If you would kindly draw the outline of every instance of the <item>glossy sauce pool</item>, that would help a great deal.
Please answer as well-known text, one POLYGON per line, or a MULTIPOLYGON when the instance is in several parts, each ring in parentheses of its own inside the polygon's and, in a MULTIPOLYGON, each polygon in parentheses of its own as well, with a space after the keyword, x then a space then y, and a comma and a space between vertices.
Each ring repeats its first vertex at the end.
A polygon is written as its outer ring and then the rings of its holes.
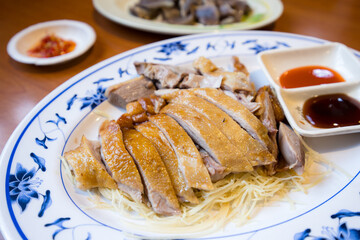
POLYGON ((286 88, 295 88, 325 84, 342 82, 346 82, 345 81, 340 74, 333 70, 329 68, 321 66, 303 66, 305 67, 300 67, 288 70, 281 75, 279 80, 281 87, 286 88))
POLYGON ((360 102, 353 98, 345 94, 339 93, 335 93, 337 94, 332 94, 316 96, 309 99, 304 103, 303 108, 303 116, 309 123, 315 127, 324 128, 332 128, 339 127, 356 125, 360 125, 360 102))

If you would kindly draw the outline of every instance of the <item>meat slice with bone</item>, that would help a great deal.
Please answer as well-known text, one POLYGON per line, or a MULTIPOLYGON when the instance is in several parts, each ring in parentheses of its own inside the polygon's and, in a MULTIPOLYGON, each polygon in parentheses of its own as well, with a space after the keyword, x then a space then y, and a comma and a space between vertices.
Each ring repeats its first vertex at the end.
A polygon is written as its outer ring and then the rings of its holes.
POLYGON ((199 146, 206 150, 217 162, 232 172, 246 172, 254 170, 248 161, 242 154, 229 140, 212 122, 203 115, 191 108, 189 108, 183 105, 170 103, 161 110, 161 113, 165 113, 175 119, 199 146))
POLYGON ((223 111, 217 107, 213 104, 201 98, 196 96, 192 93, 183 89, 182 91, 175 92, 172 94, 162 96, 169 101, 173 103, 182 104, 193 109, 202 114, 209 120, 229 139, 231 143, 235 145, 242 154, 241 158, 246 159, 250 162, 252 166, 265 165, 277 162, 274 157, 264 146, 254 139, 243 129, 228 115, 223 111))
POLYGON ((215 161, 205 150, 201 149, 199 151, 205 165, 210 175, 212 182, 216 182, 222 179, 226 176, 231 173, 228 169, 215 161))
POLYGON ((143 75, 148 78, 152 80, 157 81, 160 83, 160 88, 173 88, 177 86, 184 77, 190 73, 194 72, 186 68, 178 67, 169 65, 141 62, 135 62, 134 64, 138 74, 143 75))
POLYGON ((150 140, 157 150, 166 167, 168 173, 172 182, 176 194, 181 202, 189 202, 195 204, 199 202, 193 191, 191 187, 187 186, 185 181, 179 169, 178 160, 175 153, 170 144, 163 133, 151 122, 146 122, 139 125, 135 126, 136 130, 137 130, 147 138, 150 140))
POLYGON ((215 77, 222 77, 222 81, 221 86, 222 89, 227 90, 234 92, 244 92, 253 93, 255 90, 254 85, 250 81, 247 74, 239 71, 235 72, 228 72, 222 69, 217 67, 212 61, 204 57, 200 57, 194 61, 193 65, 195 69, 199 72, 204 75, 209 75, 215 77))
POLYGON ((286 162, 289 169, 293 169, 300 175, 303 173, 305 160, 305 156, 303 144, 301 142, 298 135, 288 126, 284 123, 280 122, 279 129, 278 139, 279 147, 281 154, 286 162))
POLYGON ((114 121, 105 120, 100 127, 99 132, 99 137, 101 145, 101 151, 106 168, 109 173, 116 182, 117 182, 118 188, 127 193, 135 200, 139 202, 143 201, 144 188, 142 183, 141 178, 133 159, 127 151, 124 144, 122 132, 119 125, 114 121))
POLYGON ((257 140, 273 154, 274 147, 272 142, 268 135, 268 132, 266 128, 255 115, 254 115, 243 105, 241 103, 226 95, 223 91, 215 89, 207 88, 202 89, 198 88, 199 89, 188 89, 196 95, 212 103, 222 110, 230 116, 255 139, 257 140))
POLYGON ((123 131, 125 145, 128 151, 134 159, 143 180, 148 198, 154 211, 159 214, 166 215, 176 215, 181 213, 179 203, 177 199, 169 176, 166 170, 166 168, 159 155, 156 149, 149 140, 136 130, 132 129, 122 129, 123 131))
POLYGON ((277 126, 277 124, 275 116, 270 97, 268 92, 263 89, 265 88, 260 88, 258 92, 255 100, 260 104, 260 107, 255 114, 258 116, 260 120, 267 129, 268 131, 269 136, 273 144, 273 148, 272 152, 276 157, 278 153, 277 142, 276 136, 278 131, 277 126))
POLYGON ((113 189, 117 188, 116 182, 111 178, 101 160, 100 150, 100 146, 99 142, 95 141, 90 141, 84 136, 82 136, 81 142, 80 146, 73 150, 68 151, 64 155, 64 157, 69 164, 71 168, 72 173, 74 173, 76 185, 79 189, 84 190, 89 190, 93 188, 102 187, 113 189))
POLYGON ((150 117, 149 116, 149 120, 157 126, 164 134, 171 145, 178 159, 178 164, 182 174, 185 180, 187 185, 194 188, 205 190, 211 190, 214 188, 211 179, 207 170, 203 163, 202 159, 198 150, 195 145, 191 139, 185 131, 175 120, 168 116, 164 114, 158 114, 150 117))
POLYGON ((116 106, 120 107, 125 108, 127 103, 133 102, 142 97, 149 97, 155 92, 155 87, 151 81, 142 76, 114 85, 106 89, 105 95, 110 103, 116 106))

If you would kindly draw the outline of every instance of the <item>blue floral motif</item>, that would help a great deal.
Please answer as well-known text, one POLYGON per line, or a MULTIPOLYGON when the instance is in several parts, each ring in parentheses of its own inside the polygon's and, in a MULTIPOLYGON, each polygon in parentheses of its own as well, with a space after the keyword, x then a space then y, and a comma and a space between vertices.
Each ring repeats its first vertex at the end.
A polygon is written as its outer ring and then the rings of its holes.
POLYGON ((257 40, 247 40, 242 43, 243 45, 247 45, 249 44, 254 45, 248 49, 251 50, 255 52, 255 54, 257 54, 264 51, 270 50, 277 49, 281 47, 290 47, 290 45, 284 42, 280 42, 278 41, 273 44, 265 43, 260 44, 257 40))
POLYGON ((165 44, 161 46, 162 48, 158 52, 164 53, 166 56, 170 56, 172 53, 180 51, 186 51, 186 48, 188 44, 184 44, 180 42, 182 41, 178 41, 176 42, 165 44))
POLYGON ((296 233, 294 236, 294 240, 304 240, 308 239, 317 240, 359 240, 360 238, 360 229, 348 228, 348 226, 346 222, 342 222, 343 217, 344 218, 353 217, 358 217, 360 216, 360 212, 354 212, 345 209, 338 211, 338 213, 331 215, 332 220, 333 219, 337 218, 339 220, 339 224, 337 230, 331 227, 323 227, 322 233, 327 236, 325 237, 314 236, 310 235, 311 231, 311 229, 307 229, 302 232, 296 233))
POLYGON ((123 76, 123 74, 125 74, 129 75, 129 73, 127 69, 123 70, 122 68, 119 68, 118 72, 120 76, 121 79, 123 76))
POLYGON ((236 42, 234 41, 230 43, 230 42, 226 40, 225 43, 226 43, 226 47, 229 47, 230 49, 234 49, 236 44, 236 42))
MULTIPOLYGON (((100 83, 110 81, 115 79, 113 78, 102 78, 94 82, 92 83, 94 84, 99 84, 100 83)), ((127 72, 127 70, 123 71, 126 72, 127 72)), ((119 73, 121 69, 122 68, 120 68, 119 73)))
MULTIPOLYGON (((74 232, 75 230, 76 229, 83 226, 90 226, 87 224, 78 225, 71 227, 66 227, 62 224, 65 224, 63 223, 70 220, 72 218, 67 217, 65 218, 59 218, 53 222, 43 225, 46 227, 56 226, 59 228, 57 229, 56 229, 52 236, 52 239, 55 240, 56 236, 60 233, 67 230, 70 230, 74 232)), ((91 240, 91 234, 89 231, 87 234, 86 240, 91 240)), ((73 235, 72 234, 74 240, 74 233, 73 235)))
POLYGON ((187 51, 187 55, 190 55, 196 53, 199 48, 199 46, 196 47, 188 52, 187 51))
POLYGON ((38 216, 42 217, 45 211, 52 203, 49 190, 46 191, 45 196, 37 191, 42 182, 39 178, 35 176, 38 170, 46 171, 45 163, 44 159, 38 156, 33 153, 29 154, 33 158, 34 162, 38 164, 38 168, 37 169, 34 167, 29 170, 23 167, 21 163, 17 163, 15 171, 15 174, 10 174, 9 181, 9 192, 10 198, 12 202, 18 204, 23 213, 32 199, 38 199, 41 195, 43 198, 43 202, 40 209, 38 216))
POLYGON ((61 129, 60 128, 59 124, 61 123, 63 124, 67 124, 66 119, 58 114, 57 112, 55 115, 56 116, 56 120, 49 120, 45 122, 48 123, 55 124, 56 128, 50 131, 46 132, 42 129, 40 122, 40 119, 39 121, 40 129, 42 132, 44 136, 43 139, 35 138, 35 142, 46 149, 48 149, 47 142, 48 141, 54 141, 58 138, 51 138, 47 135, 55 131, 60 131, 62 134, 64 140, 65 140, 65 136, 61 129))
POLYGON ((96 85, 96 89, 87 91, 86 96, 82 97, 78 97, 77 93, 70 99, 67 102, 67 110, 70 110, 76 100, 82 102, 82 107, 81 105, 80 110, 82 110, 87 107, 91 107, 91 110, 107 99, 105 95, 106 88, 101 85, 102 82, 113 80, 113 78, 104 78, 94 82, 92 83, 96 85))
POLYGON ((206 49, 207 50, 211 49, 216 50, 215 45, 213 45, 210 43, 208 43, 206 49))

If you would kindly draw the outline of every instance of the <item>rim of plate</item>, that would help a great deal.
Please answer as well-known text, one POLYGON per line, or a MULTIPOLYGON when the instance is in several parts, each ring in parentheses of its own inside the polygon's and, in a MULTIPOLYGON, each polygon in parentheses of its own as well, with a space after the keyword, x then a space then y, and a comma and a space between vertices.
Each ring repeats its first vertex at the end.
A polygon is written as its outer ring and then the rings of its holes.
POLYGON ((246 30, 257 29, 268 25, 274 22, 282 15, 284 7, 281 0, 258 0, 268 7, 267 8, 270 13, 266 15, 265 19, 255 23, 243 22, 231 24, 224 25, 210 26, 192 26, 187 25, 171 24, 155 21, 142 19, 134 16, 127 12, 118 14, 112 13, 113 9, 107 9, 110 7, 103 3, 111 2, 115 6, 115 0, 93 0, 93 4, 96 10, 105 17, 115 22, 131 28, 145 31, 150 32, 174 35, 207 33, 211 32, 215 33, 218 32, 238 30, 246 30))
MULTIPOLYGON (((292 39, 298 39, 322 44, 329 41, 318 38, 295 34, 279 32, 259 31, 228 31, 230 32, 197 34, 195 35, 176 37, 145 45, 119 54, 102 61, 82 71, 69 79, 52 91, 39 102, 24 118, 19 124, 11 135, 4 148, 0 156, 0 172, 5 178, 0 179, 1 184, 0 189, 4 194, 0 195, 5 197, 6 203, 0 206, 0 228, 2 233, 6 239, 17 239, 19 236, 26 239, 26 237, 18 223, 13 210, 12 204, 9 197, 8 188, 8 181, 13 160, 14 155, 21 140, 28 128, 40 113, 45 109, 55 100, 70 89, 93 74, 127 57, 162 45, 166 43, 185 40, 190 41, 205 38, 211 36, 234 36, 238 35, 255 36, 277 36, 292 39)), ((223 237, 230 237, 237 236, 277 226, 297 218, 312 211, 330 200, 341 192, 359 176, 360 171, 351 179, 338 191, 326 200, 309 210, 294 217, 278 223, 271 224, 265 227, 248 232, 239 233, 220 236, 223 237)), ((90 218, 107 227, 107 225, 96 220, 87 215, 81 208, 74 203, 77 208, 90 218)), ((352 49, 353 53, 360 58, 360 52, 352 49)), ((220 237, 211 237, 212 240, 220 237)))

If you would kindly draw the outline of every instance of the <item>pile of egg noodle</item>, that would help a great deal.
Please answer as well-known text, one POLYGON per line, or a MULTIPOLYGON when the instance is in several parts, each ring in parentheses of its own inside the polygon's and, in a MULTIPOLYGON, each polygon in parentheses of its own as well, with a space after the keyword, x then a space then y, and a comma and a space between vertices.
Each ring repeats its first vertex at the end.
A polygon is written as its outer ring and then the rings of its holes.
MULTIPOLYGON (((211 233, 219 230, 223 228, 230 222, 238 226, 242 225, 251 219, 260 208, 273 201, 280 200, 288 200, 290 204, 294 203, 286 196, 292 191, 300 191, 307 193, 308 189, 322 181, 335 167, 324 159, 320 154, 314 151, 303 142, 306 150, 304 171, 303 175, 299 176, 292 170, 278 173, 273 176, 267 176, 260 168, 252 172, 245 173, 231 174, 214 184, 214 190, 208 191, 195 191, 200 203, 196 205, 181 203, 182 214, 177 216, 159 216, 146 204, 136 202, 125 193, 118 189, 99 188, 89 192, 92 200, 96 208, 104 208, 119 212, 126 225, 134 231, 150 231, 160 233, 173 234, 177 233, 188 234, 192 237, 211 233), (146 224, 141 225, 136 222, 140 220, 144 221, 145 218, 146 224)), ((75 181, 68 164, 64 158, 62 158, 64 172, 73 183, 75 181)))

